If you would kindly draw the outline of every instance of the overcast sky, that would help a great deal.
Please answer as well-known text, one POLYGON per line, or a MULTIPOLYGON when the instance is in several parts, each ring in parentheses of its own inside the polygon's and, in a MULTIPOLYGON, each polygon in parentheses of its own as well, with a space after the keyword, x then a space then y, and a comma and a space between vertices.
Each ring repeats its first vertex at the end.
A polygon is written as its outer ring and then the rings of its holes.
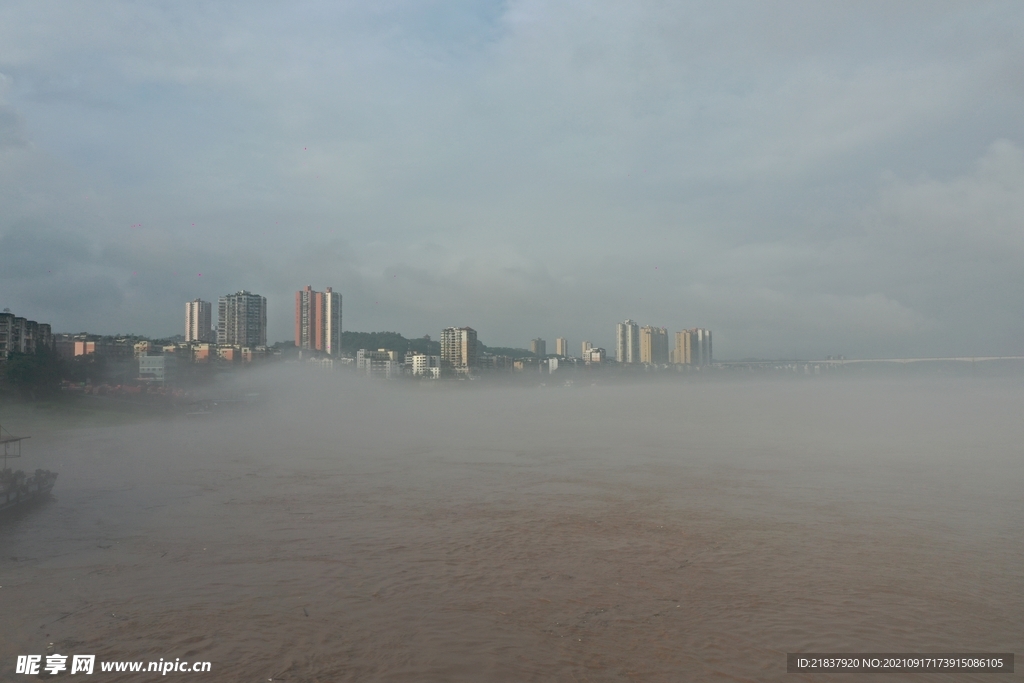
POLYGON ((613 347, 615 322, 626 318, 675 330, 697 326, 713 329, 716 358, 1024 354, 1024 2, 678 2, 616 1, 404 2, 154 2, 7 0, 0 4, 0 306, 67 332, 182 334, 185 301, 246 289, 268 297, 271 341, 291 339, 295 289, 331 286, 344 294, 344 329, 438 336, 442 327, 471 325, 488 345, 526 346, 533 336, 613 347))

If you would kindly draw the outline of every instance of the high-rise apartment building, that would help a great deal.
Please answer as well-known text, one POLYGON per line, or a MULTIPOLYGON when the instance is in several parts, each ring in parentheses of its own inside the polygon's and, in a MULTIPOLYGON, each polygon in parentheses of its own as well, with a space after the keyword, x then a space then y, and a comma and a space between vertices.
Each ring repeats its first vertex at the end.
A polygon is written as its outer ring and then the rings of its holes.
POLYGON ((267 314, 267 303, 264 297, 243 290, 236 293, 219 297, 218 310, 219 318, 217 336, 218 344, 253 347, 266 345, 267 314))
POLYGON ((7 309, 0 313, 0 362, 13 353, 32 354, 43 348, 51 349, 55 348, 52 332, 49 324, 38 322, 14 315, 7 309))
POLYGON ((336 293, 328 286, 324 292, 318 292, 308 286, 296 293, 295 320, 295 344, 298 348, 322 352, 328 355, 336 355, 340 353, 341 347, 342 311, 342 297, 340 293, 336 293))
POLYGON ((616 347, 616 360, 620 363, 640 363, 639 335, 639 327, 637 323, 627 319, 625 322, 617 324, 616 347))
POLYGON ((640 345, 640 362, 655 365, 667 364, 669 359, 668 348, 668 338, 667 329, 649 326, 645 326, 640 329, 639 335, 640 345))
POLYGON ((592 343, 588 341, 583 341, 581 345, 581 357, 586 358, 588 353, 593 347, 592 343))
POLYGON ((0 314, 0 360, 5 360, 11 353, 24 353, 25 326, 27 322, 25 318, 16 316, 8 310, 0 314))
POLYGON ((342 349, 341 345, 342 331, 342 295, 333 291, 329 286, 323 294, 324 308, 324 329, 323 333, 324 343, 324 352, 329 355, 340 355, 342 349))
POLYGON ((186 303, 185 342, 202 342, 206 343, 214 341, 212 326, 212 303, 197 299, 186 303))
POLYGON ((675 348, 672 353, 672 362, 677 364, 696 365, 709 365, 713 362, 712 343, 712 334, 710 330, 699 328, 694 328, 675 333, 675 348))
POLYGON ((713 362, 712 357, 712 338, 711 331, 707 329, 696 328, 691 330, 690 329, 692 354, 691 352, 692 363, 696 365, 709 365, 713 362))
POLYGON ((544 358, 546 355, 546 341, 543 339, 537 338, 532 340, 531 339, 530 349, 534 356, 540 358, 544 358))
POLYGON ((691 364, 691 335, 689 330, 675 332, 675 347, 672 351, 672 363, 677 364, 687 365, 691 364))
POLYGON ((567 340, 560 337, 555 339, 555 352, 557 356, 564 357, 568 357, 569 355, 567 340))
POLYGON ((475 330, 468 327, 456 328, 452 327, 443 330, 441 340, 441 361, 443 366, 467 373, 472 369, 477 367, 477 334, 475 330))
POLYGON ((304 290, 296 291, 295 312, 295 346, 304 349, 315 349, 318 344, 322 344, 322 328, 320 324, 322 317, 322 294, 313 290, 308 284, 304 290))

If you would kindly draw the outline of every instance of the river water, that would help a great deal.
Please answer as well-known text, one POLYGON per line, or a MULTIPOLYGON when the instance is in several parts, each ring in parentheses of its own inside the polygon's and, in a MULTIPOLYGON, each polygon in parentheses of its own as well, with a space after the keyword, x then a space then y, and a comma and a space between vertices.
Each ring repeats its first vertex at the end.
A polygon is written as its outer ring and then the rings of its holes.
MULTIPOLYGON (((670 382, 627 386, 491 387, 477 384, 371 384, 337 376, 261 376, 261 404, 214 414, 105 424, 21 411, 22 431, 33 430, 22 467, 60 470, 53 500, 0 525, 0 681, 27 680, 14 672, 17 654, 95 654, 99 660, 199 660, 213 663, 209 674, 170 673, 167 680, 254 681, 668 681, 854 680, 847 675, 785 674, 786 652, 1024 652, 1024 384, 1019 380, 951 379, 670 382)), ((993 680, 993 675, 873 674, 872 680, 993 680)), ((158 674, 97 673, 96 680, 156 680, 158 674)))

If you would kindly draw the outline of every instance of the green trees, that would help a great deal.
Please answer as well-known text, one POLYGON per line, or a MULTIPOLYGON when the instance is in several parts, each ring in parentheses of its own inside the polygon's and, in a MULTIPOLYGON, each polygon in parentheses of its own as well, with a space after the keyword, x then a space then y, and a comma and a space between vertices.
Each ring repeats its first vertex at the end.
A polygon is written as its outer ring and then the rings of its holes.
POLYGON ((437 356, 440 352, 440 344, 436 341, 429 341, 423 338, 407 339, 397 332, 358 332, 342 331, 341 347, 347 352, 353 352, 359 349, 375 350, 382 349, 396 351, 400 356, 404 356, 407 351, 416 351, 437 356))
POLYGON ((33 399, 52 396, 59 392, 64 372, 64 363, 55 350, 43 347, 31 354, 13 353, 0 366, 0 376, 4 390, 15 392, 24 398, 33 399))

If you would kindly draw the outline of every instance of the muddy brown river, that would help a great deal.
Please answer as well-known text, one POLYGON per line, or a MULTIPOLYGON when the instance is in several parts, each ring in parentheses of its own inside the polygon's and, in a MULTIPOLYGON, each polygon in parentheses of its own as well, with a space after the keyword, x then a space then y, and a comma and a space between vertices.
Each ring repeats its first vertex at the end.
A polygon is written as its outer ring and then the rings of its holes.
POLYGON ((989 681, 1019 678, 1018 674, 786 674, 786 652, 1024 652, 1024 381, 988 379, 685 381, 622 386, 524 387, 367 383, 335 376, 278 374, 260 378, 261 404, 206 415, 142 418, 107 425, 19 407, 10 431, 32 431, 21 467, 60 470, 52 501, 0 523, 0 681, 31 680, 14 672, 18 654, 95 654, 98 661, 179 659, 212 662, 209 674, 97 672, 86 680, 329 681, 989 681))

